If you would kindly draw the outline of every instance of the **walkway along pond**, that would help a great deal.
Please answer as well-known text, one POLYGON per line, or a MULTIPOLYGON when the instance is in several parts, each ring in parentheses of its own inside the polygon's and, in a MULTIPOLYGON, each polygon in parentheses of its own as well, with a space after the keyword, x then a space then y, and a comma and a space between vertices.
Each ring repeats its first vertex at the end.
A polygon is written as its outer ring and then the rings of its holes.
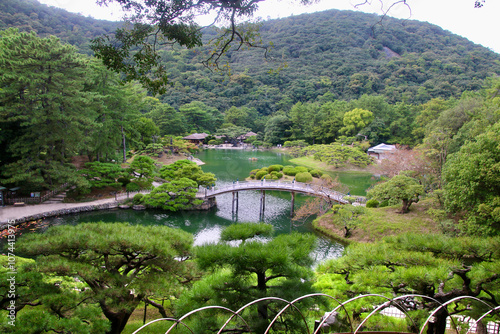
MULTIPOLYGON (((182 229, 194 235, 196 245, 219 240, 222 229, 236 222, 257 222, 262 221, 273 225, 277 234, 288 233, 292 231, 303 232, 311 232, 318 235, 318 248, 313 255, 317 261, 340 256, 343 250, 343 246, 315 232, 309 222, 299 223, 291 221, 290 216, 292 197, 292 193, 266 189, 265 202, 265 214, 261 216, 259 210, 262 193, 258 190, 241 191, 238 196, 238 210, 232 210, 233 203, 231 192, 217 195, 217 207, 207 211, 168 212, 161 210, 148 210, 140 211, 116 209, 63 214, 80 210, 72 206, 81 206, 88 210, 95 210, 94 203, 83 203, 65 204, 64 212, 58 212, 49 204, 39 206, 45 208, 56 216, 42 220, 42 230, 54 225, 67 224, 78 224, 84 222, 129 222, 133 224, 150 225, 163 225, 182 229)), ((217 183, 215 190, 222 190, 247 177, 252 169, 274 164, 291 165, 286 154, 266 151, 218 150, 204 150, 195 156, 205 162, 202 168, 206 172, 211 172, 216 175, 217 183), (250 160, 253 156, 256 160, 250 160)), ((370 173, 354 174, 354 179, 348 179, 352 176, 347 173, 339 173, 339 179, 347 184, 352 195, 364 195, 364 191, 372 182, 370 173)), ((297 192, 294 196, 294 207, 299 207, 309 196, 297 192)), ((0 221, 7 217, 0 211, 0 221)), ((205 188, 199 196, 205 197, 205 188)))

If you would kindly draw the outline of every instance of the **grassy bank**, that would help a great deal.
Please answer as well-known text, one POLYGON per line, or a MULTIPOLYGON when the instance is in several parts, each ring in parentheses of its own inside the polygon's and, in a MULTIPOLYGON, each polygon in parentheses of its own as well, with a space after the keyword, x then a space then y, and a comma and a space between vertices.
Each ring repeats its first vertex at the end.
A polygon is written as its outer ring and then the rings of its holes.
POLYGON ((333 213, 329 212, 322 216, 317 218, 313 223, 313 227, 323 233, 339 241, 348 243, 353 241, 360 242, 374 242, 386 236, 412 232, 426 234, 440 232, 440 227, 426 211, 433 206, 433 201, 428 199, 412 205, 410 212, 405 214, 400 213, 400 205, 390 207, 378 208, 366 208, 366 214, 360 216, 360 224, 353 230, 350 238, 344 238, 344 228, 343 224, 334 222, 333 217, 333 213))

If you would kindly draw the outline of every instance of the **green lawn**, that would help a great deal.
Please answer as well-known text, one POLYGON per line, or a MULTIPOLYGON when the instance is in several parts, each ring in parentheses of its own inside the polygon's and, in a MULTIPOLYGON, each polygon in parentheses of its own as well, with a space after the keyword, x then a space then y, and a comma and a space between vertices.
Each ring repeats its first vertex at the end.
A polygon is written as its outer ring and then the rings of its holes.
POLYGON ((439 226, 426 211, 434 206, 431 198, 412 205, 409 213, 403 214, 400 213, 400 205, 390 207, 378 208, 367 208, 367 213, 361 217, 361 223, 353 230, 352 235, 349 239, 343 238, 343 226, 334 224, 332 217, 332 213, 330 212, 316 219, 313 223, 314 228, 338 240, 345 242, 359 241, 360 242, 371 242, 376 241, 386 236, 412 232, 425 234, 432 233, 439 233, 441 230, 439 226))

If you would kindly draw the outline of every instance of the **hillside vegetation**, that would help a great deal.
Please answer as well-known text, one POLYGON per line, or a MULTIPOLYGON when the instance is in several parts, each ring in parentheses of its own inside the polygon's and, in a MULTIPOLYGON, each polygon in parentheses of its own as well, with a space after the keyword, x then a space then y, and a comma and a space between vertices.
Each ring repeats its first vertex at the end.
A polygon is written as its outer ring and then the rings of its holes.
MULTIPOLYGON (((431 24, 416 21, 385 18, 381 25, 379 16, 349 11, 329 10, 321 12, 261 22, 260 37, 264 46, 273 43, 274 47, 266 60, 261 50, 230 52, 222 62, 231 65, 231 74, 224 76, 204 68, 201 62, 208 57, 209 48, 198 48, 187 50, 179 48, 165 49, 162 53, 163 62, 167 67, 172 85, 160 99, 175 108, 194 101, 200 101, 223 112, 233 106, 253 108, 261 115, 268 115, 281 109, 288 109, 297 102, 327 101, 335 99, 348 100, 358 98, 365 94, 384 94, 388 103, 403 102, 423 104, 433 98, 459 97, 463 91, 480 89, 485 78, 500 74, 500 55, 431 24), (284 65, 284 69, 269 73, 284 65)), ((34 0, 5 0, 0 5, 0 28, 17 27, 24 31, 32 30, 41 36, 52 34, 76 46, 84 53, 91 53, 88 46, 91 39, 112 32, 119 23, 96 20, 40 4, 34 0)), ((204 33, 205 42, 215 36, 215 30, 206 29, 204 33)))

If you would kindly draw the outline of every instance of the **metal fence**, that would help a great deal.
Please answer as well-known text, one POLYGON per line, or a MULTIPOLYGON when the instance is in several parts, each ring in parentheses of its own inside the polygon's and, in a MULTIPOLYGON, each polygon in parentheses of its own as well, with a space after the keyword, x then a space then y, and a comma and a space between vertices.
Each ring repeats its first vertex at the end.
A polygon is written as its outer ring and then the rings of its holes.
MULTIPOLYGON (((465 296, 455 298, 445 303, 441 303, 430 297, 419 295, 406 295, 393 298, 375 294, 360 295, 343 302, 326 294, 318 293, 300 297, 292 301, 274 297, 268 297, 255 300, 235 311, 223 306, 210 306, 199 308, 188 313, 179 318, 163 318, 154 320, 138 328, 133 334, 150 333, 156 333, 151 329, 160 324, 164 325, 157 333, 178 333, 182 328, 189 333, 196 333, 189 323, 194 318, 203 319, 212 312, 216 311, 222 314, 227 314, 226 320, 218 329, 217 333, 230 332, 229 325, 237 321, 244 325, 237 332, 252 332, 245 316, 249 316, 247 310, 261 303, 282 305, 275 317, 271 320, 264 334, 272 332, 279 319, 288 313, 299 312, 299 316, 294 313, 295 319, 302 323, 303 333, 311 334, 331 332, 326 326, 331 315, 344 313, 345 317, 348 321, 348 333, 389 333, 370 330, 368 325, 371 318, 378 314, 389 317, 407 318, 407 323, 411 323, 416 327, 416 321, 411 317, 410 312, 403 305, 418 299, 438 305, 435 309, 429 311, 426 319, 420 327, 419 334, 424 333, 430 324, 434 321, 434 317, 438 312, 447 311, 447 307, 459 302, 468 304, 472 302, 480 303, 486 311, 475 319, 468 319, 469 323, 465 329, 463 319, 453 316, 447 316, 449 333, 465 334, 475 332, 475 324, 483 319, 493 317, 496 322, 489 320, 487 328, 489 334, 498 334, 498 329, 500 317, 500 306, 494 307, 475 297, 465 296), (311 311, 310 306, 301 309, 301 301, 315 298, 325 298, 336 305, 333 309, 324 310, 326 315, 315 321, 312 327, 309 319, 305 314, 311 311), (355 305, 359 307, 360 303, 364 305, 364 310, 373 310, 367 316, 362 319, 353 320, 348 311, 355 305)), ((320 313, 320 309, 315 309, 316 314, 320 313)), ((398 334, 405 333, 398 330, 398 334)))

